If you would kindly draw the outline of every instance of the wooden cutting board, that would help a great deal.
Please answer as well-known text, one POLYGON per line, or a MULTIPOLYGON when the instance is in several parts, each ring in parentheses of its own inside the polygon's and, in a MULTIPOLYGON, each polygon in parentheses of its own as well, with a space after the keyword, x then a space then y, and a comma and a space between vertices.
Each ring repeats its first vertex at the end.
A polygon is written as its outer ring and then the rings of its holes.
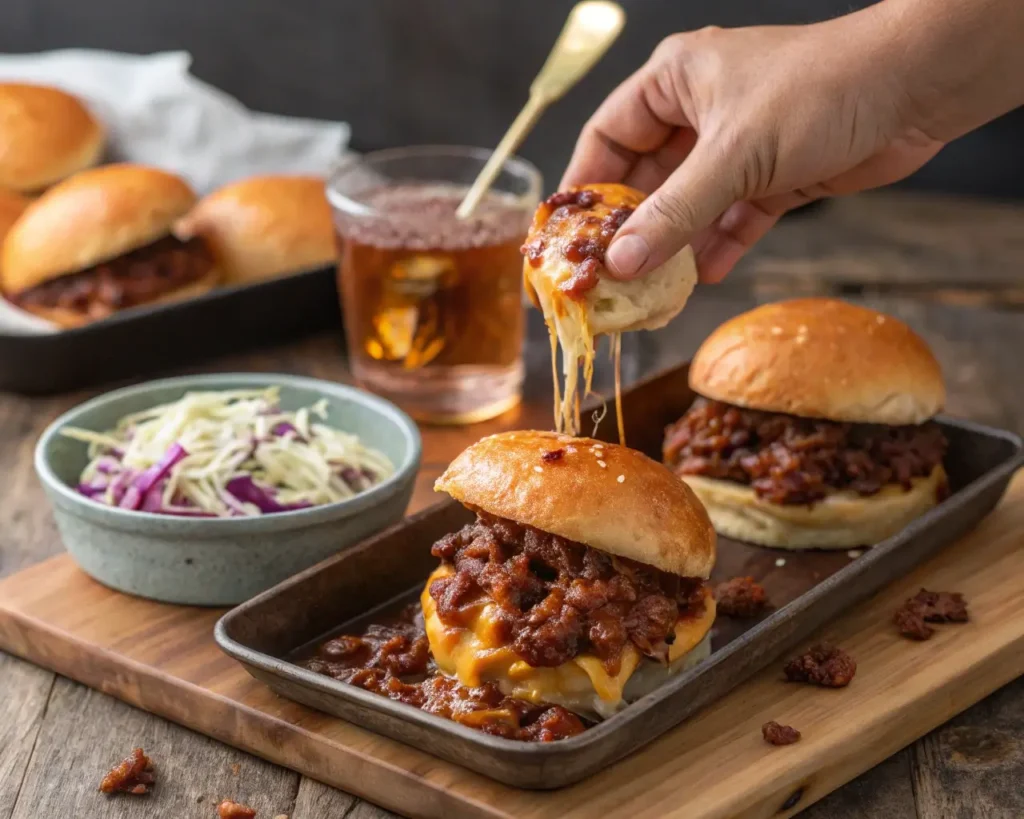
POLYGON ((1000 506, 968 537, 823 630, 821 635, 846 648, 858 660, 857 676, 847 689, 827 690, 783 683, 777 662, 699 715, 624 761, 581 784, 557 792, 526 792, 504 786, 408 747, 275 696, 215 647, 211 631, 220 611, 157 604, 110 591, 81 573, 67 556, 57 557, 0 581, 0 647, 157 714, 399 812, 416 817, 540 817, 636 819, 791 816, 1024 672, 1024 471, 1016 476, 1000 506), (893 610, 920 587, 964 592, 970 607, 970 624, 940 626, 932 640, 920 644, 900 638, 890 623, 893 610), (804 736, 796 745, 776 749, 762 742, 760 726, 769 719, 796 726, 804 736))

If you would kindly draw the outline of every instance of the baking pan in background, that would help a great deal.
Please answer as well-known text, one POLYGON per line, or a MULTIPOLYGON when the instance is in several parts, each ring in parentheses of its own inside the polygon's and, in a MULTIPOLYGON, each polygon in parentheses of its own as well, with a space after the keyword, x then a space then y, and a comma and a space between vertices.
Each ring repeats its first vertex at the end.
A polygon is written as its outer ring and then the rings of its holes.
MULTIPOLYGON (((950 497, 893 537, 866 551, 796 552, 765 549, 720 537, 713 582, 748 574, 763 584, 775 609, 758 621, 736 621, 722 616, 715 622, 711 657, 664 684, 661 688, 580 735, 553 743, 533 744, 493 737, 302 668, 292 660, 312 644, 344 630, 344 623, 365 619, 366 613, 418 592, 436 563, 429 546, 473 517, 456 501, 442 502, 370 540, 288 580, 226 614, 216 626, 215 637, 221 647, 280 695, 342 718, 514 786, 546 790, 569 785, 599 771, 666 732, 802 642, 845 609, 870 596, 966 533, 997 504, 1015 470, 1024 463, 1021 439, 1014 434, 956 420, 940 419, 950 443, 946 464, 952 491, 950 497)), ((622 395, 628 444, 660 460, 663 429, 687 410, 695 397, 687 385, 687 367, 683 365, 640 383, 622 395)), ((615 439, 616 422, 611 403, 598 437, 615 439)))
POLYGON ((242 286, 217 289, 190 300, 133 309, 83 327, 37 335, 0 334, 0 391, 34 395, 54 394, 131 378, 146 378, 167 369, 242 350, 281 343, 330 328, 341 328, 341 317, 333 266, 242 286))

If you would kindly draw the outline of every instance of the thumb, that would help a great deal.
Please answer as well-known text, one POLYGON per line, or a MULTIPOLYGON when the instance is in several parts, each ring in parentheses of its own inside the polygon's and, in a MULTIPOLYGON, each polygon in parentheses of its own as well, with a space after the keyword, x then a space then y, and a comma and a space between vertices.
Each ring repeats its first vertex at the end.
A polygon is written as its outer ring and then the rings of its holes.
POLYGON ((687 245, 698 232, 709 225, 742 196, 739 183, 743 176, 735 160, 730 164, 727 152, 716 146, 716 140, 699 140, 684 161, 655 192, 648 197, 625 222, 612 241, 606 255, 606 265, 614 278, 629 279, 641 276, 658 267, 687 245))

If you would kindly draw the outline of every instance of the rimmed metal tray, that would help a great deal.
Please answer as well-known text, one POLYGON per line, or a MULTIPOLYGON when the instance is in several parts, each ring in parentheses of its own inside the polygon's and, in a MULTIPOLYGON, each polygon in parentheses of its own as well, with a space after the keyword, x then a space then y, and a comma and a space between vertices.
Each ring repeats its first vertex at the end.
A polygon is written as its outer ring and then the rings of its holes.
POLYGON ((216 289, 197 298, 129 310, 93 324, 48 334, 23 334, 0 333, 0 390, 30 395, 45 395, 137 377, 154 375, 168 368, 250 348, 280 343, 342 324, 333 268, 322 268, 253 284, 216 289))
MULTIPOLYGON (((720 537, 715 580, 750 574, 764 584, 775 609, 759 621, 742 623, 722 617, 715 623, 712 656, 606 721, 573 738, 546 744, 523 743, 490 736, 304 669, 287 659, 370 612, 420 589, 437 562, 428 552, 434 541, 472 519, 470 513, 454 501, 443 502, 356 547, 323 562, 232 610, 218 622, 215 634, 218 645, 279 694, 416 747, 511 785, 533 789, 551 789, 571 784, 597 772, 664 733, 806 639, 817 628, 853 604, 868 597, 968 531, 997 504, 1015 470, 1024 463, 1021 438, 1013 434, 962 421, 940 419, 950 443, 946 466, 953 491, 949 498, 895 536, 864 552, 794 552, 763 549, 720 537)), ((679 417, 695 399, 688 387, 685 365, 642 382, 622 396, 628 444, 659 458, 664 427, 679 417)), ((614 416, 602 423, 603 435, 615 436, 614 416)))

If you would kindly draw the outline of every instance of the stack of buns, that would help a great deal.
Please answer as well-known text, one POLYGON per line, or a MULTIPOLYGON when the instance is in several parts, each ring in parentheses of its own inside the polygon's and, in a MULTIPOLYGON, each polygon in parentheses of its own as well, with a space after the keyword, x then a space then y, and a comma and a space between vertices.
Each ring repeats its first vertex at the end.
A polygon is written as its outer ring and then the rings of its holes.
POLYGON ((219 286, 239 286, 325 267, 335 258, 333 227, 322 178, 311 176, 262 176, 231 183, 200 200, 183 178, 161 169, 128 163, 99 166, 105 147, 105 128, 79 99, 58 89, 28 84, 0 83, 0 291, 9 302, 62 328, 76 327, 126 309, 195 297, 219 286))

